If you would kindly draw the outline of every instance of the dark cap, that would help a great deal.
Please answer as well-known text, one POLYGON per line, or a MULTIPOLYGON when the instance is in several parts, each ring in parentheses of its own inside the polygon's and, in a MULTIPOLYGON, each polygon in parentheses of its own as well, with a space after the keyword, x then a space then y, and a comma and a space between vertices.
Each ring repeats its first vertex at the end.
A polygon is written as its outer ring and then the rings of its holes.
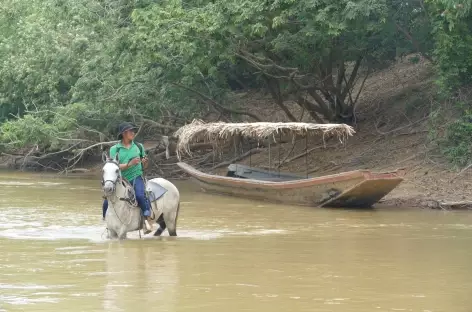
POLYGON ((137 127, 132 124, 128 122, 123 122, 125 123, 121 123, 118 128, 118 139, 122 140, 122 135, 125 131, 137 129, 137 127))

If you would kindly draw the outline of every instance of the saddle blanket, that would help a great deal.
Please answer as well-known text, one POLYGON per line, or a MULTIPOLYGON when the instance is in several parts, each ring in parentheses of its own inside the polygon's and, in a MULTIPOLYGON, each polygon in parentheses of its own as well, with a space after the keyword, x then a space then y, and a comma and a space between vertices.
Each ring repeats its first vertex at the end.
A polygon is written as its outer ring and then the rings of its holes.
POLYGON ((148 181, 147 185, 147 189, 146 189, 149 195, 149 199, 152 203, 153 202, 157 200, 163 196, 168 190, 163 187, 157 183, 150 181, 148 181))

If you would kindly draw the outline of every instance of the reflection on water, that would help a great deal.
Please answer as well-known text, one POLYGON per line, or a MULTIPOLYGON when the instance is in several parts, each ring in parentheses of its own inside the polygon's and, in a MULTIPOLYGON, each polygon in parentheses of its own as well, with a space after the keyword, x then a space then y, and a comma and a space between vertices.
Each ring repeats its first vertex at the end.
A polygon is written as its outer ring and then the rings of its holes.
POLYGON ((183 199, 177 238, 141 239, 134 232, 129 241, 111 242, 104 240, 104 226, 101 221, 99 180, 60 179, 17 174, 8 176, 0 174, 0 311, 129 311, 137 309, 143 311, 286 311, 421 311, 472 311, 470 292, 472 285, 472 214, 402 209, 355 211, 279 206, 199 193, 188 183, 179 184, 183 199))
POLYGON ((175 311, 176 305, 176 293, 179 284, 178 265, 178 259, 175 254, 172 245, 157 249, 154 242, 148 242, 136 246, 135 242, 126 242, 118 246, 109 246, 106 256, 106 282, 104 288, 103 311, 131 311, 135 309, 137 305, 143 307, 148 310, 158 309, 162 311, 175 311), (130 293, 135 299, 130 301, 130 293))

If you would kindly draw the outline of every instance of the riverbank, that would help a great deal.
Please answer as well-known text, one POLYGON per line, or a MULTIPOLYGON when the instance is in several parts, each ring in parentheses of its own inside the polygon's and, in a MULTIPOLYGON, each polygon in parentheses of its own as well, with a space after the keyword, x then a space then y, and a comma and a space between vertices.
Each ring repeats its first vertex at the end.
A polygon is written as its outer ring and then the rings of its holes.
MULTIPOLYGON (((429 63, 423 59, 414 64, 406 58, 389 68, 372 74, 365 84, 365 90, 361 93, 356 113, 355 134, 343 145, 334 140, 310 139, 305 150, 305 140, 280 144, 272 148, 271 152, 266 148, 261 148, 260 152, 249 157, 242 157, 236 161, 251 166, 266 168, 271 164, 271 169, 304 175, 321 176, 359 169, 366 169, 374 171, 388 171, 400 168, 406 169, 405 181, 381 201, 384 205, 444 209, 472 209, 471 173, 467 169, 462 171, 455 169, 444 159, 434 142, 429 139, 432 127, 431 116, 434 112, 434 98, 435 90, 433 72, 429 63)), ((257 92, 237 93, 233 100, 236 106, 271 121, 288 121, 286 116, 272 100, 269 94, 257 92)), ((175 143, 171 143, 171 157, 166 160, 164 147, 157 141, 147 140, 144 147, 149 151, 152 166, 146 173, 150 176, 161 176, 172 179, 183 179, 187 178, 176 165, 178 159, 173 151, 175 143)), ((54 154, 52 159, 47 159, 28 150, 16 155, 3 155, 0 162, 7 168, 27 170, 30 162, 35 170, 48 168, 73 155, 64 155, 54 154), (25 154, 29 155, 29 159, 25 158, 25 154)), ((223 162, 228 162, 235 157, 234 150, 230 149, 215 158, 210 146, 203 144, 197 144, 199 149, 195 156, 184 161, 207 172, 223 174, 226 168, 223 162)), ((56 171, 70 175, 88 177, 99 177, 101 166, 101 156, 92 154, 81 160, 74 169, 65 171, 59 166, 56 171)), ((310 122, 309 116, 296 105, 286 102, 293 115, 299 117, 301 121, 310 122)), ((434 129, 439 132, 444 130, 445 124, 434 129)), ((237 152, 240 156, 249 150, 245 149, 237 152)))
MULTIPOLYGON (((447 123, 439 127, 431 125, 431 116, 434 112, 434 100, 435 88, 432 68, 426 60, 413 64, 406 58, 390 68, 374 74, 367 80, 365 90, 361 95, 356 114, 357 121, 355 127, 357 133, 343 145, 331 140, 325 142, 312 140, 308 142, 308 152, 305 158, 305 141, 284 144, 272 149, 271 158, 272 169, 287 172, 319 176, 359 169, 368 169, 374 171, 387 171, 402 168, 406 169, 405 181, 381 201, 386 205, 442 209, 472 209, 472 176, 468 169, 460 170, 453 168, 440 152, 438 147, 430 138, 432 128, 439 133, 443 131, 447 123)), ((273 116, 274 121, 286 121, 275 105, 270 101, 270 97, 261 95, 257 98, 252 95, 247 95, 246 107, 257 107, 259 116, 273 116)), ((258 167, 267 167, 269 163, 269 151, 265 150, 240 163, 258 167)), ((294 110, 295 115, 303 113, 294 110)))

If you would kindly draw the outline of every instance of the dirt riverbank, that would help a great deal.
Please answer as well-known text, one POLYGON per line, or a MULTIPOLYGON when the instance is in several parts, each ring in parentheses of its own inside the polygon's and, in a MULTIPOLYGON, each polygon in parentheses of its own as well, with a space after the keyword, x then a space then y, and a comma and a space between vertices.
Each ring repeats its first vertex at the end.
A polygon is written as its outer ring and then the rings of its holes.
MULTIPOLYGON (((367 169, 375 171, 385 171, 405 168, 407 172, 403 183, 381 201, 387 205, 445 209, 472 209, 472 171, 455 169, 445 160, 434 143, 428 139, 431 132, 430 115, 434 111, 433 95, 435 90, 431 66, 425 59, 414 65, 406 58, 387 70, 376 73, 367 80, 365 90, 362 94, 357 112, 356 134, 343 145, 335 141, 310 141, 308 145, 309 155, 295 158, 305 152, 305 141, 283 144, 279 147, 272 148, 271 161, 274 170, 278 170, 279 161, 283 163, 280 167, 281 171, 304 174, 308 173, 313 176, 319 176, 357 169, 367 169)), ((275 105, 271 103, 269 96, 259 95, 248 95, 240 99, 253 111, 256 106, 259 116, 274 116, 274 120, 286 121, 275 105)), ((245 159, 241 163, 254 166, 267 167, 269 163, 269 155, 268 150, 245 159)), ((294 110, 295 115, 302 113, 294 110)))
MULTIPOLYGON (((239 160, 240 163, 266 169, 271 163, 272 169, 304 175, 319 176, 359 169, 367 169, 375 171, 387 171, 405 167, 406 173, 404 182, 381 201, 384 205, 445 209, 472 209, 472 168, 463 170, 452 168, 429 139, 431 133, 430 116, 434 110, 433 96, 435 89, 432 70, 430 64, 424 60, 414 64, 405 58, 390 68, 373 74, 366 82, 365 89, 361 94, 356 113, 356 134, 343 145, 332 139, 324 142, 319 139, 310 139, 307 146, 308 154, 305 149, 305 140, 280 144, 272 148, 270 153, 266 147, 259 153, 239 160)), ((286 117, 273 102, 270 95, 257 92, 235 94, 234 101, 237 106, 260 116, 265 120, 276 121, 288 121, 286 117)), ((147 173, 151 176, 161 176, 172 179, 185 179, 186 177, 175 164, 178 161, 174 153, 170 159, 165 159, 165 153, 156 141, 145 141, 145 148, 150 151, 151 161, 153 165, 147 173)), ((226 166, 222 166, 216 170, 211 170, 214 165, 231 159, 235 156, 233 150, 215 159, 211 150, 203 148, 191 159, 186 159, 190 164, 207 172, 224 173, 226 166)), ((88 159, 81 161, 71 174, 75 176, 99 176, 101 167, 100 157, 92 154, 88 159)), ((4 155, 1 161, 5 166, 25 169, 25 160, 21 157, 4 155)), ((294 116, 299 116, 302 121, 310 121, 300 108, 288 102, 287 105, 294 116)), ((444 126, 435 129, 440 133, 444 126)))

